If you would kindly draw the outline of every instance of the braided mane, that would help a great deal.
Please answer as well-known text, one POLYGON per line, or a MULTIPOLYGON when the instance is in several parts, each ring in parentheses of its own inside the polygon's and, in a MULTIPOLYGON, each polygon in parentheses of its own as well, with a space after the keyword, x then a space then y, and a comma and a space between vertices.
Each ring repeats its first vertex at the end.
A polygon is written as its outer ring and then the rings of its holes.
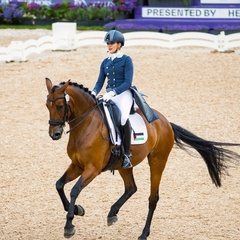
MULTIPOLYGON (((72 86, 74 86, 82 90, 88 94, 93 98, 96 99, 95 96, 92 95, 90 90, 89 89, 89 88, 83 86, 83 84, 77 84, 79 83, 69 81, 69 85, 72 86)), ((52 88, 52 92, 54 92, 56 88, 61 86, 65 84, 67 82, 63 82, 59 83, 58 85, 56 85, 52 88)))

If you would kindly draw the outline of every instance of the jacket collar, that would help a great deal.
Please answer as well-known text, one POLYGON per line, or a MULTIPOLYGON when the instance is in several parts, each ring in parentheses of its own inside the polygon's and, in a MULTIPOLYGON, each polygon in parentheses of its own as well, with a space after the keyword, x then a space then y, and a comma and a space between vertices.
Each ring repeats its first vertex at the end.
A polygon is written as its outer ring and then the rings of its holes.
POLYGON ((110 55, 108 59, 111 59, 112 61, 116 58, 121 58, 124 54, 120 51, 118 51, 118 52, 110 55))

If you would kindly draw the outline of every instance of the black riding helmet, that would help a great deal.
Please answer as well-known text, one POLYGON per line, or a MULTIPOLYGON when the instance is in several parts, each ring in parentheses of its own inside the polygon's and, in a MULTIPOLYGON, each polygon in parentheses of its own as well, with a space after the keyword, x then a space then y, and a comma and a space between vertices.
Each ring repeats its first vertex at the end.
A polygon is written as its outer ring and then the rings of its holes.
POLYGON ((125 40, 123 34, 120 32, 116 30, 109 30, 111 31, 107 32, 104 38, 104 41, 107 43, 114 43, 118 42, 122 44, 123 47, 124 45, 125 40))

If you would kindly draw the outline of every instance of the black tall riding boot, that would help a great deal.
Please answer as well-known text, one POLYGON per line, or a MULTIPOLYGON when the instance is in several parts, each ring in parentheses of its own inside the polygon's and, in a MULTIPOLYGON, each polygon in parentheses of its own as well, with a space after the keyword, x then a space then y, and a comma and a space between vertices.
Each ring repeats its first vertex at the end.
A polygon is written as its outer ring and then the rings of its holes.
POLYGON ((130 151, 131 141, 131 127, 129 119, 125 122, 127 123, 123 126, 122 127, 122 139, 124 148, 123 157, 122 168, 130 168, 132 167, 131 160, 131 156, 132 156, 130 151))

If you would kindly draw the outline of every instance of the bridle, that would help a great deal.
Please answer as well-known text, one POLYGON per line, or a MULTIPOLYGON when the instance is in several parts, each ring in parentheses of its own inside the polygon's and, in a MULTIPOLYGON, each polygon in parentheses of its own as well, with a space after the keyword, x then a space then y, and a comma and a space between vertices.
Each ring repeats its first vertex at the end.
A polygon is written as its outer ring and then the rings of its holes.
POLYGON ((101 102, 99 101, 91 108, 82 114, 79 115, 71 120, 68 119, 68 113, 69 109, 71 112, 71 108, 69 104, 69 95, 65 92, 64 91, 64 96, 51 99, 47 96, 47 101, 52 102, 54 102, 60 99, 64 99, 65 101, 65 108, 63 120, 54 120, 50 119, 49 121, 49 125, 57 126, 61 126, 62 128, 65 126, 65 122, 68 122, 66 123, 70 124, 76 120, 80 118, 82 118, 76 125, 71 128, 66 132, 67 134, 78 126, 86 120, 86 119, 93 110, 100 105, 101 102))
POLYGON ((69 95, 64 92, 64 96, 55 98, 54 99, 50 99, 47 95, 47 101, 52 102, 54 102, 60 99, 64 99, 65 101, 65 108, 63 120, 54 120, 50 119, 49 121, 49 125, 58 126, 62 126, 62 128, 65 124, 65 122, 68 122, 68 111, 70 107, 69 102, 69 95))

